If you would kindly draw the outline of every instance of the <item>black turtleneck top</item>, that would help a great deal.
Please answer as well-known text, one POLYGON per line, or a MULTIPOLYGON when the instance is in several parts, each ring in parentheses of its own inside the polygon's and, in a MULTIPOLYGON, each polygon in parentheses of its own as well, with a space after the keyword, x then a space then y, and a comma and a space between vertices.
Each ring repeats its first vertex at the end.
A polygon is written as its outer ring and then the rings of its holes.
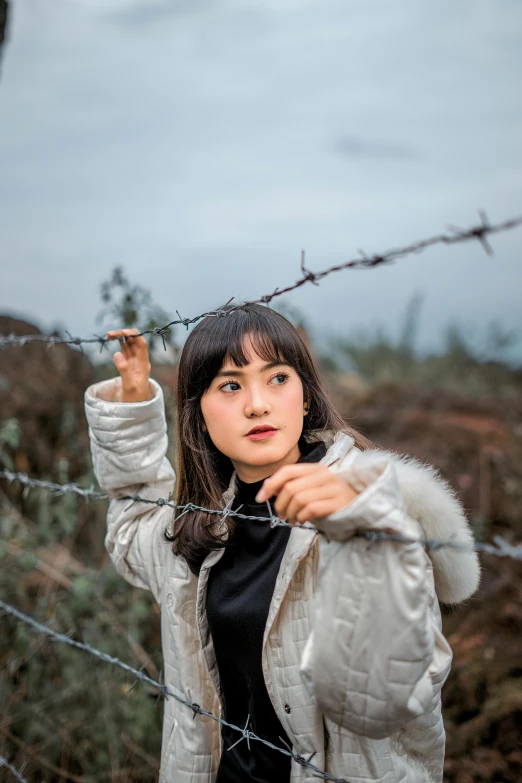
MULTIPOLYGON (((291 530, 288 526, 271 528, 267 522, 236 519, 236 527, 221 558, 210 570, 207 592, 206 609, 225 701, 225 720, 242 728, 247 725, 254 733, 280 747, 284 747, 280 738, 291 744, 276 714, 265 685, 262 668, 262 643, 269 609, 279 568, 291 530)), ((236 731, 222 726, 223 750, 216 783, 283 783, 290 780, 290 758, 256 741, 250 741, 250 750, 244 738, 230 750, 240 737, 236 731)), ((242 504, 241 513, 270 519, 267 505, 254 502, 263 481, 248 484, 237 479, 238 487, 232 508, 236 509, 242 504)), ((321 443, 305 444, 299 462, 318 462, 326 452, 325 444, 321 443)), ((269 500, 273 510, 274 497, 269 500)))

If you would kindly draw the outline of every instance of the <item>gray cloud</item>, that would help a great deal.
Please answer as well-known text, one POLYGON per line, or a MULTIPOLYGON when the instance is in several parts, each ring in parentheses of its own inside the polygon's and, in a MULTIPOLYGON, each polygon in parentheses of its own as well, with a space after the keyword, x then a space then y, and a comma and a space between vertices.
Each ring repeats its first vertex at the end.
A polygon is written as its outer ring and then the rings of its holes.
POLYGON ((334 141, 332 146, 334 151, 343 156, 352 157, 361 157, 396 160, 408 160, 418 157, 418 151, 413 146, 374 141, 362 137, 354 136, 343 136, 338 138, 334 141))

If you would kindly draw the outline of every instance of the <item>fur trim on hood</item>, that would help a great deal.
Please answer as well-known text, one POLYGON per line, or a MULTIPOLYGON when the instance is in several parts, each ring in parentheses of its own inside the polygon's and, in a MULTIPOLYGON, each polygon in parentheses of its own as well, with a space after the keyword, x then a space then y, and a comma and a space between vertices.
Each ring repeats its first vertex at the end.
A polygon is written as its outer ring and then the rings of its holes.
MULTIPOLYGON (((376 459, 386 458, 393 461, 396 468, 408 514, 419 522, 427 539, 449 541, 469 547, 474 546, 474 537, 462 505, 455 492, 437 469, 412 457, 400 455, 391 451, 376 449, 369 449, 358 454, 353 464, 362 467, 375 463, 376 459)), ((440 601, 447 604, 459 603, 470 597, 477 589, 480 579, 480 565, 476 551, 466 551, 447 547, 432 551, 428 554, 433 564, 436 593, 440 601)))

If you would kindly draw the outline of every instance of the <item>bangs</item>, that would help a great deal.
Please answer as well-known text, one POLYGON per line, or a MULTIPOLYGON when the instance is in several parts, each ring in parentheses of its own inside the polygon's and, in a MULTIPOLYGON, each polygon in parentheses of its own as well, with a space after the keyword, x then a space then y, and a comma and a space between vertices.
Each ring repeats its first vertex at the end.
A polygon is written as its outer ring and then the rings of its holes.
POLYGON ((252 356, 244 351, 247 340, 255 353, 267 362, 271 362, 288 361, 284 352, 274 339, 264 331, 259 329, 255 331, 235 332, 232 339, 228 345, 222 364, 229 358, 236 366, 243 367, 252 361, 252 356))
POLYGON ((274 311, 261 306, 254 309, 238 309, 225 316, 209 317, 202 321, 192 334, 190 353, 198 356, 198 368, 192 379, 191 395, 201 395, 207 390, 227 359, 231 360, 236 366, 244 367, 254 358, 245 352, 245 344, 248 340, 257 354, 268 363, 273 362, 286 362, 300 373, 302 362, 299 357, 306 348, 296 330, 281 316, 274 311))

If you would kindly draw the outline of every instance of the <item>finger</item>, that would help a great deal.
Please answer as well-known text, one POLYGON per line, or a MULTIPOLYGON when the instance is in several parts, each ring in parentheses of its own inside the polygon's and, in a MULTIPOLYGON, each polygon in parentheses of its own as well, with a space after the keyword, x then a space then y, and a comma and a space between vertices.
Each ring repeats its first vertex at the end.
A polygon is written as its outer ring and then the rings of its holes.
POLYGON ((335 478, 325 466, 316 464, 316 471, 306 473, 305 475, 286 481, 277 496, 279 503, 286 506, 293 496, 302 491, 312 487, 319 487, 327 483, 335 482, 335 478))
POLYGON ((278 494, 286 481, 296 478, 302 475, 310 474, 317 471, 319 463, 297 463, 292 465, 286 465, 279 469, 271 476, 265 480, 259 492, 256 497, 256 502, 262 502, 268 498, 278 494))
POLYGON ((120 344, 120 350, 126 358, 130 358, 134 356, 139 359, 147 360, 148 356, 148 348, 146 340, 140 334, 138 328, 130 328, 126 329, 112 330, 107 332, 107 338, 110 340, 118 340, 120 344))
POLYGON ((107 338, 111 340, 120 339, 129 340, 138 339, 139 331, 137 328, 128 328, 124 329, 111 330, 106 333, 107 338))
POLYGON ((335 487, 328 485, 321 485, 323 486, 309 488, 302 490, 289 498, 288 502, 283 506, 279 504, 279 497, 274 506, 276 512, 281 518, 290 519, 295 519, 297 514, 302 508, 315 499, 322 500, 335 497, 336 493, 335 487))
POLYGON ((301 523, 308 521, 312 521, 315 519, 328 516, 336 510, 335 505, 331 498, 326 500, 313 500, 297 513, 295 521, 301 523))
POLYGON ((112 340, 118 340, 120 347, 120 351, 125 355, 126 342, 124 332, 126 330, 121 329, 117 330, 111 330, 106 333, 107 339, 112 340))
POLYGON ((123 336, 126 342, 133 344, 140 339, 144 339, 139 337, 139 329, 135 328, 122 329, 123 336))
POLYGON ((271 497, 280 493, 285 484, 289 481, 300 477, 304 475, 313 473, 317 468, 317 464, 294 464, 284 466, 276 471, 273 475, 269 477, 265 480, 256 496, 256 502, 262 502, 271 497))
POLYGON ((136 328, 126 329, 121 329, 111 330, 106 333, 107 338, 112 339, 117 339, 126 335, 133 336, 131 335, 139 333, 136 328))
POLYGON ((302 491, 291 498, 285 509, 279 510, 276 502, 275 509, 279 517, 289 520, 296 520, 299 512, 312 502, 323 500, 332 499, 336 496, 335 487, 328 485, 324 485, 320 487, 316 487, 302 491))
POLYGON ((138 330, 134 328, 121 329, 120 345, 122 342, 131 352, 133 348, 136 340, 139 339, 134 335, 138 334, 138 330))
POLYGON ((139 330, 135 328, 124 330, 125 343, 129 349, 131 355, 136 356, 136 358, 144 358, 148 356, 148 346, 144 337, 139 334, 139 330))
POLYGON ((124 374, 128 367, 128 363, 124 356, 121 352, 116 352, 113 357, 113 361, 117 368, 120 374, 124 374))
POLYGON ((120 351, 122 355, 123 356, 127 359, 130 358, 131 353, 126 341, 122 338, 119 338, 120 351))

